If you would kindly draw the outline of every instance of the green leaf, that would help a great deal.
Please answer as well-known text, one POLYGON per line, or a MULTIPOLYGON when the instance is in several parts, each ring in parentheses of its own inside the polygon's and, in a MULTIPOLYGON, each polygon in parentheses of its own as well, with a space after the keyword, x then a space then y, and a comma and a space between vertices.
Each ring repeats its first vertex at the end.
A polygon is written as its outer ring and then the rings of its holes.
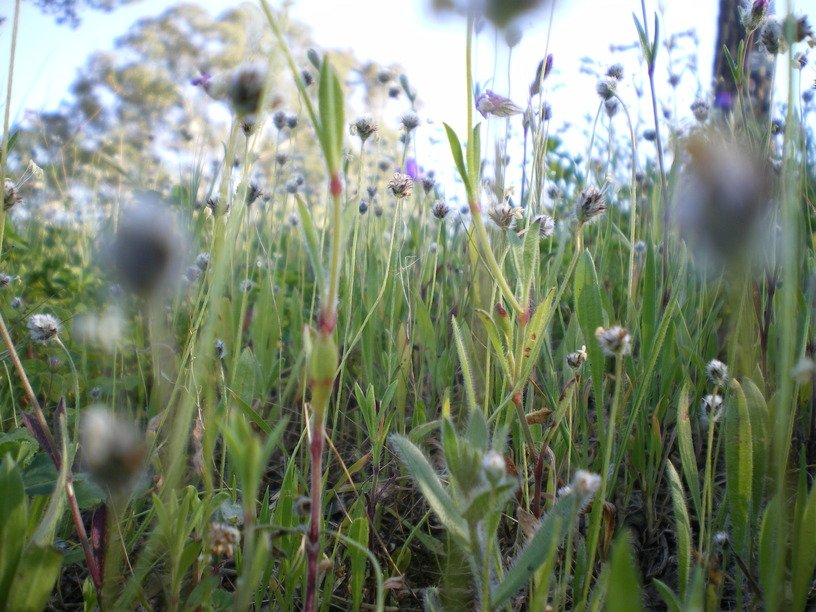
POLYGON ((653 37, 650 55, 650 63, 653 70, 656 60, 657 54, 659 47, 659 20, 658 15, 659 14, 655 13, 654 18, 654 37, 653 37))
MULTIPOLYGON (((6 600, 7 610, 41 610, 45 608, 55 584, 59 576, 62 562, 62 555, 53 548, 45 546, 30 546, 25 552, 18 566, 6 600)), ((3 542, 4 548, 7 542, 3 542)))
POLYGON ((471 139, 467 146, 468 158, 468 173, 473 183, 472 188, 476 188, 480 180, 480 160, 481 152, 480 123, 478 123, 473 127, 471 139))
POLYGON ((517 390, 524 386, 538 360, 539 355, 546 339, 546 328, 556 306, 553 303, 556 288, 551 288, 543 300, 538 306, 526 329, 524 344, 524 358, 516 385, 517 390))
POLYGON ((318 132, 328 169, 332 175, 339 173, 342 156, 342 150, 344 127, 344 103, 342 87, 336 73, 328 60, 324 58, 321 63, 318 90, 318 105, 320 121, 318 132))
MULTIPOLYGON (((791 566, 792 576, 793 610, 805 610, 811 584, 816 568, 816 509, 816 486, 813 486, 803 505, 803 509, 797 518, 792 539, 792 562, 791 566)), ((797 501, 805 497, 804 486, 800 491, 797 501)))
POLYGON ((675 518, 675 538, 677 550, 678 586, 680 600, 684 599, 690 575, 692 547, 690 521, 680 477, 670 460, 666 462, 675 518))
POLYGON ((689 413, 689 387, 687 382, 681 391, 678 403, 676 429, 682 470, 687 484, 689 488, 691 497, 697 517, 701 517, 701 495, 699 483, 699 474, 694 452, 689 413))
POLYGON ((27 502, 21 472, 7 455, 0 466, 0 523, 0 608, 7 609, 3 606, 4 594, 8 593, 25 544, 28 515, 27 502))
POLYGON ((725 44, 723 46, 723 55, 727 63, 733 79, 735 83, 739 84, 741 81, 741 77, 740 75, 741 69, 738 69, 734 59, 731 53, 725 44))
POLYGON ((683 609, 681 600, 671 589, 667 584, 655 578, 653 580, 653 584, 666 605, 669 612, 682 612, 683 609))
POLYGON ((591 369, 593 387, 595 395, 595 405, 603 406, 603 381, 605 369, 605 356, 595 336, 595 330, 604 323, 601 296, 593 260, 589 251, 585 250, 581 257, 576 270, 574 284, 576 312, 586 345, 591 369))
POLYGON ((467 546, 469 541, 466 526, 453 500, 447 492, 427 459, 420 449, 405 437, 395 434, 390 437, 391 443, 409 474, 415 479, 429 505, 446 529, 462 544, 467 546))
POLYGON ((309 257, 315 277, 315 281, 318 287, 325 287, 323 263, 318 234, 314 225, 310 209, 307 206, 300 194, 296 194, 295 197, 297 204, 301 231, 309 257))
POLYGON ((579 502, 576 493, 571 493, 560 498, 550 512, 545 516, 536 532, 515 560, 501 581, 493 590, 491 596, 490 609, 497 609, 501 607, 529 582, 535 572, 557 552, 558 545, 564 538, 571 528, 579 509, 579 502))
POLYGON ((458 355, 462 369, 463 378, 467 403, 469 410, 476 410, 478 407, 476 400, 472 370, 460 329, 454 315, 451 320, 454 334, 454 338, 458 355))
POLYGON ((727 498, 733 526, 733 536, 736 549, 740 554, 747 554, 750 543, 750 523, 753 483, 753 457, 751 427, 745 395, 740 384, 734 379, 732 385, 735 400, 730 402, 726 410, 725 419, 725 446, 727 498))
POLYGON ((641 589, 639 582, 639 573, 636 566, 628 533, 622 533, 613 546, 610 563, 610 574, 607 595, 605 602, 605 611, 610 612, 632 612, 643 609, 643 603, 641 589))
POLYGON ((468 172, 465 163, 460 141, 454 130, 446 123, 443 124, 445 128, 449 143, 456 167, 470 195, 470 187, 468 177, 468 172))
POLYGON ((644 30, 637 16, 633 12, 632 15, 638 34, 642 51, 648 65, 652 66, 651 50, 651 46, 644 30))
MULTIPOLYGON (((359 610, 362 602, 363 588, 366 576, 366 566, 367 558, 364 552, 355 547, 348 547, 347 552, 350 560, 351 570, 351 591, 353 599, 353 610, 359 610)), ((349 530, 349 538, 362 546, 367 549, 369 540, 369 525, 368 518, 363 516, 353 520, 349 530)))

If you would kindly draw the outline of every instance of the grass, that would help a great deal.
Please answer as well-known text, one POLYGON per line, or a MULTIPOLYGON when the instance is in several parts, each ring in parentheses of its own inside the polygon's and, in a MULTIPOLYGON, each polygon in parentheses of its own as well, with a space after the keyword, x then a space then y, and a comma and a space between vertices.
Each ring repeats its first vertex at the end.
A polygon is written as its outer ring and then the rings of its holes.
MULTIPOLYGON (((525 207, 515 211, 504 199, 505 166, 485 153, 521 117, 477 119, 472 57, 473 17, 466 20, 467 129, 463 135, 446 126, 451 160, 468 206, 432 216, 442 188, 415 182, 409 195, 394 186, 393 164, 379 165, 384 147, 405 169, 417 132, 350 141, 347 95, 329 54, 308 53, 316 83, 307 85, 275 10, 261 3, 275 42, 269 65, 237 66, 220 99, 234 110, 219 165, 240 159, 233 171, 207 174, 202 161, 166 193, 146 224, 131 216, 125 199, 106 210, 104 221, 55 224, 2 212, 2 267, 18 279, 0 291, 4 356, 0 394, 0 603, 8 608, 193 609, 597 609, 806 609, 815 605, 816 521, 813 330, 813 163, 808 157, 810 133, 791 90, 783 135, 766 139, 764 123, 750 119, 741 58, 732 64, 740 94, 734 114, 716 111, 667 142, 639 142, 623 94, 604 95, 626 112, 625 136, 600 140, 613 115, 601 100, 584 157, 569 165, 544 113, 546 74, 527 103, 525 175, 547 183, 525 188, 525 207), (296 88, 321 166, 309 169, 319 180, 289 191, 287 170, 276 169, 266 198, 249 201, 258 152, 269 146, 263 127, 243 136, 246 106, 265 109, 280 53, 296 88), (35 344, 26 329, 29 314, 52 313, 62 324, 54 337, 35 344), (779 157, 778 173, 769 172, 768 159, 779 157), (557 219, 552 232, 541 214, 557 219)), ((651 84, 662 39, 643 5, 636 29, 651 84)), ((9 150, 18 155, 6 112, 2 174, 9 150)), ((663 126, 652 90, 650 114, 659 134, 663 126)), ((46 168, 43 190, 54 188, 57 169, 46 168)))

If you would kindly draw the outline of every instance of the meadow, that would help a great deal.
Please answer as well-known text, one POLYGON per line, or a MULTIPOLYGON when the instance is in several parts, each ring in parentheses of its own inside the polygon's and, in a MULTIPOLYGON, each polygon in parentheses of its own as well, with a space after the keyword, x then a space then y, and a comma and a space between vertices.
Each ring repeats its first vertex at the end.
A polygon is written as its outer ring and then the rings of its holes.
MULTIPOLYGON (((169 12, 162 28, 185 21, 206 33, 157 52, 149 45, 165 39, 158 22, 146 22, 126 40, 131 52, 160 53, 166 75, 149 73, 150 64, 91 63, 73 90, 83 129, 55 113, 16 127, 8 116, 14 73, 8 79, 2 147, 3 204, 0 231, 0 610, 112 610, 804 610, 816 607, 816 350, 814 75, 807 53, 816 43, 808 18, 758 0, 743 5, 744 44, 727 57, 734 95, 699 93, 690 106, 670 111, 653 86, 692 37, 677 36, 643 3, 633 3, 632 38, 639 72, 612 61, 593 66, 597 104, 578 152, 559 137, 548 98, 558 61, 545 42, 525 100, 512 100, 484 86, 491 62, 473 63, 474 38, 496 34, 497 45, 513 46, 512 21, 536 2, 484 2, 480 14, 447 6, 461 22, 462 106, 465 129, 441 126, 445 156, 435 169, 416 154, 432 116, 406 74, 308 45, 283 11, 263 0, 211 24, 193 10, 169 12), (780 56, 766 113, 754 101, 748 56, 780 56), (211 68, 193 70, 209 36, 222 38, 211 68), (230 46, 252 23, 264 32, 252 47, 230 46), (102 122, 115 93, 118 114, 102 122), (183 118, 162 109, 170 96, 183 118), (229 120, 211 122, 210 106, 229 120)), ((20 2, 0 27, 14 63, 20 2)))

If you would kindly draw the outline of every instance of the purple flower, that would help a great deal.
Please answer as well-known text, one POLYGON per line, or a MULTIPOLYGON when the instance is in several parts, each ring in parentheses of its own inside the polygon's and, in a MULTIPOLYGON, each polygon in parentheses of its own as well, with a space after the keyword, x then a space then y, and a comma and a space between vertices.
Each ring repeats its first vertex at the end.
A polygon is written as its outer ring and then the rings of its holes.
POLYGON ((733 98, 731 93, 724 90, 717 93, 715 97, 714 103, 714 107, 724 112, 729 112, 733 107, 733 98))
POLYGON ((408 158, 406 162, 405 174, 409 175, 413 180, 417 180, 420 174, 420 170, 414 158, 408 158))
POLYGON ((191 85, 196 86, 200 86, 204 89, 207 90, 212 80, 212 75, 206 71, 202 70, 200 73, 200 77, 191 80, 191 85))
POLYGON ((477 97, 475 102, 477 111, 485 118, 489 115, 500 117, 509 117, 513 115, 523 113, 522 109, 515 104, 508 98, 496 94, 490 90, 486 90, 477 97))

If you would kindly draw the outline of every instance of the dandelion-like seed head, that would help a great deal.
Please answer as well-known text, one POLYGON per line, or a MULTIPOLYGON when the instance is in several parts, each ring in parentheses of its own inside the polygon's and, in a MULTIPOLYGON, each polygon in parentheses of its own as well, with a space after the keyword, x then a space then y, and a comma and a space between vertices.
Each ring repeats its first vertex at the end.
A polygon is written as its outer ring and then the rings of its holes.
POLYGON ((577 470, 574 475, 570 486, 580 497, 585 499, 590 498, 599 490, 602 482, 601 476, 597 474, 584 470, 577 470))
POLYGON ((27 325, 29 332, 32 341, 39 344, 47 344, 52 340, 57 337, 61 330, 61 326, 58 320, 51 314, 33 314, 29 319, 27 325))
POLYGON ((603 192, 592 185, 583 189, 579 195, 575 210, 575 214, 580 225, 593 222, 606 212, 606 202, 603 192))
POLYGON ((13 180, 6 178, 4 182, 4 197, 3 206, 4 210, 9 210, 22 201, 22 196, 17 185, 13 180))
POLYGON ((614 357, 622 356, 631 353, 631 337, 627 329, 618 325, 607 328, 599 327, 595 330, 595 335, 603 351, 607 356, 614 357))
POLYGON ((84 410, 80 424, 80 447, 82 455, 82 464, 94 481, 104 489, 115 495, 127 492, 134 485, 142 471, 147 452, 147 447, 141 435, 133 423, 117 415, 105 407, 96 404, 84 410))
POLYGON ((724 363, 716 359, 711 359, 706 366, 706 373, 709 380, 714 384, 719 386, 723 386, 729 381, 729 373, 728 366, 724 363))
POLYGON ((401 116, 400 122, 404 130, 409 133, 418 127, 419 123, 419 118, 417 114, 413 112, 409 112, 401 116))
POLYGON ((387 185, 388 188, 397 199, 404 199, 410 197, 413 192, 413 180, 409 175, 397 172, 393 176, 387 185))

